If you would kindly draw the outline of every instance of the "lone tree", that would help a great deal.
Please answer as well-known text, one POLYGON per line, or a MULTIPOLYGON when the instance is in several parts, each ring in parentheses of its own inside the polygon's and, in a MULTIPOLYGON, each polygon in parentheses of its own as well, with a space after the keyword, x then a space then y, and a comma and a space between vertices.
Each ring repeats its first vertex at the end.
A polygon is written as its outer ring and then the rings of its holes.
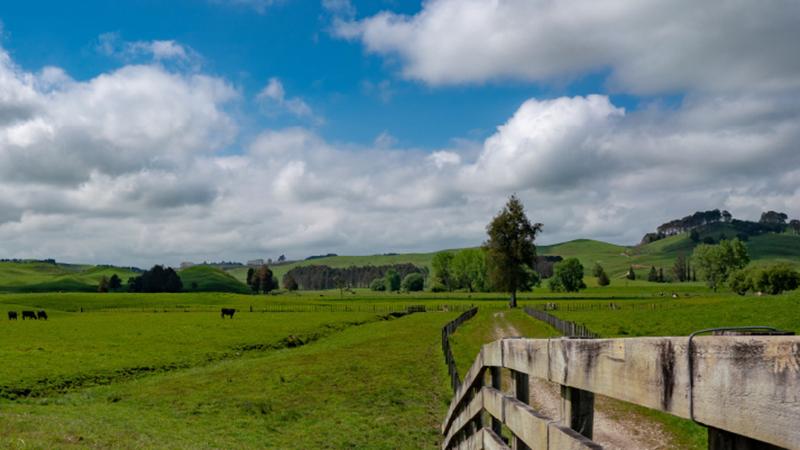
POLYGON ((486 252, 487 262, 491 284, 499 290, 510 292, 511 296, 509 306, 514 309, 517 305, 516 294, 519 289, 530 285, 534 280, 536 274, 533 270, 536 254, 536 249, 534 243, 536 236, 542 229, 542 223, 531 223, 525 215, 524 208, 516 195, 512 195, 503 209, 493 219, 487 227, 488 239, 483 245, 486 252))
POLYGON ((555 292, 576 292, 587 287, 583 281, 584 268, 577 258, 569 258, 556 264, 554 268, 554 275, 550 278, 549 285, 551 290, 555 292))
POLYGON ((750 259, 746 248, 742 242, 737 239, 721 241, 719 245, 698 245, 693 252, 692 258, 695 262, 695 266, 698 266, 705 275, 708 286, 716 292, 719 286, 726 282, 731 272, 743 268, 749 263, 750 259))

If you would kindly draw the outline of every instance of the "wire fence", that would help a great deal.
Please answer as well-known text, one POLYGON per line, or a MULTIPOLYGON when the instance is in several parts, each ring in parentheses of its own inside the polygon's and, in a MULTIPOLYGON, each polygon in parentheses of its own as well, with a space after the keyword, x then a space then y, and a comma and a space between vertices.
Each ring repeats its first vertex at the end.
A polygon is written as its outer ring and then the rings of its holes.
MULTIPOLYGON (((405 312, 464 312, 474 307, 470 305, 446 304, 387 304, 383 305, 367 304, 270 304, 266 305, 251 305, 243 307, 236 307, 237 312, 270 313, 328 312, 333 313, 366 313, 387 314, 405 312)), ((154 313, 191 313, 208 312, 219 313, 221 308, 230 306, 207 306, 185 305, 168 306, 115 307, 97 308, 87 308, 79 307, 66 311, 71 312, 131 312, 154 313)))
POLYGON ((442 348, 447 366, 451 382, 451 386, 454 392, 456 392, 460 386, 461 382, 451 348, 449 338, 457 329, 462 324, 476 315, 478 310, 477 306, 471 308, 452 321, 446 324, 442 329, 442 348))
POLYGON ((567 337, 596 338, 600 337, 598 334, 591 331, 584 325, 561 319, 550 314, 543 310, 529 307, 525 307, 524 310, 527 314, 537 319, 547 323, 567 337))

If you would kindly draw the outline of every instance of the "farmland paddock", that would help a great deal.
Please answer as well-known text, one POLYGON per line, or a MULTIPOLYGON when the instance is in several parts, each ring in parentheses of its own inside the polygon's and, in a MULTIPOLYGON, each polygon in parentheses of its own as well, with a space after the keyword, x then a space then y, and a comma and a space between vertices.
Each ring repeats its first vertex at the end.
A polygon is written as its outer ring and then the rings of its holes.
POLYGON ((747 449, 800 448, 800 376, 800 336, 716 336, 639 338, 611 339, 503 339, 484 345, 454 396, 441 429, 443 437, 442 448, 509 448, 501 437, 504 428, 509 431, 515 448, 554 449, 592 449, 601 447, 592 441, 594 396, 601 395, 693 420, 708 428, 709 449, 747 449), (561 386, 561 417, 546 417, 529 406, 528 377, 547 380, 561 386), (501 371, 510 371, 513 382, 510 395, 499 391, 501 371))

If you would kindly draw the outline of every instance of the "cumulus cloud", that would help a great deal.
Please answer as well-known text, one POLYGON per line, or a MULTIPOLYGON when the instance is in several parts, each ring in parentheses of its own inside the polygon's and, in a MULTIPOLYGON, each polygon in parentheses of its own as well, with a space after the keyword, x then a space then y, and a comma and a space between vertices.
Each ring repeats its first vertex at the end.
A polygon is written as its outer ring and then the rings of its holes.
POLYGON ((403 15, 385 11, 359 21, 336 22, 335 34, 343 38, 360 40, 368 51, 397 61, 405 77, 436 85, 482 82, 507 78, 549 82, 572 78, 591 73, 609 73, 609 85, 617 91, 637 93, 681 92, 687 90, 714 91, 733 91, 760 86, 769 90, 800 87, 796 74, 800 69, 800 58, 796 57, 796 42, 800 41, 800 3, 790 0, 773 1, 767 6, 746 0, 698 2, 687 0, 646 0, 633 3, 624 0, 555 2, 546 0, 433 0, 423 3, 421 11, 414 15, 403 15))
POLYGON ((273 77, 268 82, 266 86, 257 94, 256 99, 264 105, 268 107, 277 107, 297 117, 316 118, 311 108, 302 98, 296 97, 287 97, 282 83, 279 78, 273 77))
MULTIPOLYGON (((677 106, 647 105, 634 111, 619 107, 606 94, 527 100, 483 142, 458 142, 432 152, 401 147, 387 132, 368 145, 328 141, 306 126, 263 131, 239 147, 236 119, 226 111, 243 101, 237 89, 220 78, 155 64, 128 65, 81 82, 55 66, 31 73, 16 66, 7 53, 0 51, 0 254, 9 257, 53 257, 63 260, 147 265, 156 262, 174 264, 182 260, 239 259, 280 254, 296 257, 330 251, 349 253, 431 250, 477 244, 484 240, 486 224, 513 191, 522 198, 532 219, 545 224, 544 243, 586 236, 631 244, 662 221, 697 209, 726 208, 739 217, 754 218, 766 207, 785 211, 793 217, 800 215, 800 152, 800 109, 797 89, 691 92, 677 106)), ((260 101, 287 108, 291 100, 279 79, 272 79, 259 94, 260 101)))

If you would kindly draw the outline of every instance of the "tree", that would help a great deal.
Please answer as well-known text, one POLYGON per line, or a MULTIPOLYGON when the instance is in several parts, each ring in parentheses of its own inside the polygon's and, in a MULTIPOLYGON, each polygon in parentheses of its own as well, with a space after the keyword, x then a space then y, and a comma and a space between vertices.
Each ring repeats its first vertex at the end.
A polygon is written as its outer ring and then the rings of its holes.
POLYGON ((488 288, 486 258, 485 253, 481 248, 463 249, 454 255, 450 263, 450 271, 453 281, 454 287, 459 288, 465 288, 471 292, 478 291, 486 291, 488 288))
POLYGON ((658 276, 658 282, 663 283, 666 281, 664 275, 663 268, 661 267, 659 267, 658 276))
POLYGON ((288 290, 289 291, 294 291, 298 290, 299 286, 297 282, 294 277, 290 274, 287 273, 283 280, 284 286, 284 288, 288 290))
POLYGON ((688 261, 685 255, 679 254, 674 263, 672 270, 675 280, 679 282, 683 282, 688 281, 689 276, 688 261))
POLYGON ((651 268, 648 274, 648 281, 653 282, 658 282, 658 274, 657 270, 655 266, 651 266, 651 268))
POLYGON ((116 291, 120 289, 122 284, 121 280, 118 275, 115 273, 109 278, 108 282, 108 286, 109 290, 116 291))
POLYGON ((102 276, 100 280, 99 279, 98 289, 97 287, 98 292, 104 293, 108 292, 109 288, 109 280, 106 276, 102 276))
POLYGON ((399 273, 393 269, 390 269, 385 276, 385 285, 387 290, 391 292, 399 291, 401 286, 401 278, 399 273))
POLYGON ((449 291, 453 290, 453 277, 451 265, 454 255, 450 252, 444 251, 436 253, 433 257, 431 264, 434 280, 437 281, 449 291))
POLYGON ((252 267, 250 267, 247 272, 246 279, 246 284, 250 286, 252 285, 252 282, 255 271, 252 267))
POLYGON ((409 292, 422 291, 424 287, 424 277, 419 273, 411 273, 406 276, 402 281, 401 286, 402 290, 409 292))
POLYGON ((636 279, 636 275, 634 270, 632 266, 631 267, 630 265, 629 270, 626 275, 626 278, 629 280, 634 280, 636 279))
POLYGON ((730 241, 726 240, 722 241, 717 245, 700 244, 695 249, 692 258, 695 262, 695 266, 699 266, 701 270, 705 275, 708 286, 716 292, 720 285, 726 282, 729 274, 735 270, 744 268, 749 262, 749 256, 746 248, 742 242, 736 238, 730 241))
POLYGON ((786 221, 788 217, 785 213, 773 211, 766 211, 768 212, 763 212, 760 218, 759 223, 765 224, 780 225, 785 225, 786 221))
POLYGON ((800 220, 796 219, 794 219, 789 222, 789 226, 795 235, 796 234, 800 235, 800 220))
POLYGON ((281 254, 278 258, 278 260, 277 260, 279 263, 287 261, 285 255, 281 254))
POLYGON ((610 280, 608 276, 604 270, 597 278, 597 282, 599 286, 607 286, 610 284, 610 280))
POLYGON ((266 294, 279 287, 277 280, 268 265, 263 264, 251 275, 249 284, 254 293, 258 293, 262 292, 266 294))
POLYGON ((370 284, 370 289, 374 291, 384 291, 386 290, 386 286, 385 279, 383 278, 375 278, 370 284))
POLYGON ((583 266, 577 258, 568 258, 556 264, 554 268, 554 275, 549 280, 550 289, 554 291, 577 292, 581 289, 586 288, 583 278, 583 266))
POLYGON ((148 293, 161 292, 180 292, 183 288, 182 282, 176 271, 170 267, 166 268, 160 265, 154 265, 150 270, 146 270, 139 276, 128 279, 128 289, 132 292, 144 292, 148 293))
POLYGON ((700 237, 699 233, 696 229, 692 229, 690 232, 690 240, 695 243, 699 242, 700 241, 700 237))
POLYGON ((492 220, 487 227, 488 239, 483 246, 486 252, 487 263, 490 282, 496 288, 500 290, 510 292, 511 296, 509 305, 514 309, 517 305, 516 294, 520 287, 529 285, 535 273, 532 269, 535 263, 536 251, 534 240, 543 227, 541 223, 531 223, 525 214, 523 206, 516 195, 512 195, 503 209, 492 220))
POLYGON ((598 263, 596 263, 593 268, 592 273, 597 279, 598 286, 606 286, 610 284, 610 280, 607 274, 602 266, 598 263))

